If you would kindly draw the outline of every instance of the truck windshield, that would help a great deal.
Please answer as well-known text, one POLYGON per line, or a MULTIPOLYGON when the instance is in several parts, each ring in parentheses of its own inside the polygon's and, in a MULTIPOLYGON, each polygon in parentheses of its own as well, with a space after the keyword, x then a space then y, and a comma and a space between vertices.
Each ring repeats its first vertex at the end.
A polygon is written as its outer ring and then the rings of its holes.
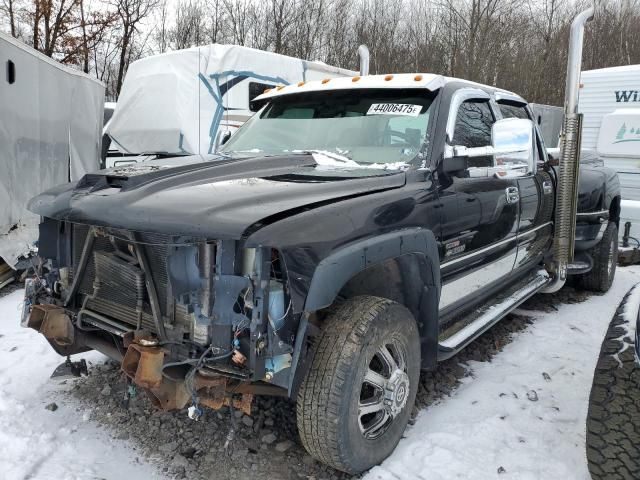
POLYGON ((398 166, 409 163, 416 157, 425 141, 433 95, 423 89, 397 90, 355 90, 348 90, 289 95, 271 100, 265 107, 248 121, 224 146, 221 153, 232 157, 243 156, 291 154, 300 153, 323 153, 330 159, 350 165, 384 164, 398 166))

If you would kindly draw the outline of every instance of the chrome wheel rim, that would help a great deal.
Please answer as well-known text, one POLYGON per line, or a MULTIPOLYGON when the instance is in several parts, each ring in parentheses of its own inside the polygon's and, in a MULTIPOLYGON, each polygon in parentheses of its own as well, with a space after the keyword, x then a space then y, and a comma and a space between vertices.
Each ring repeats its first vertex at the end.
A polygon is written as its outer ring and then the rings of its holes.
POLYGON ((410 381, 406 369, 406 354, 397 342, 390 342, 382 345, 378 348, 369 362, 361 387, 358 408, 358 425, 363 436, 368 439, 376 439, 385 433, 398 415, 405 409, 410 392, 410 381))

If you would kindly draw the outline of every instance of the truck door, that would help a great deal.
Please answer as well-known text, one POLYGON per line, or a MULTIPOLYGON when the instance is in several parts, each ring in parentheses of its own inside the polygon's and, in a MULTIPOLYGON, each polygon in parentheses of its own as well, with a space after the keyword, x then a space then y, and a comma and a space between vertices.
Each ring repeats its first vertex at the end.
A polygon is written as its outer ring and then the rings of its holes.
MULTIPOLYGON (((536 263, 540 263, 552 240, 552 219, 554 203, 554 190, 550 175, 543 171, 538 169, 538 164, 530 165, 530 171, 518 179, 520 202, 520 213, 518 227, 518 252, 515 270, 526 270, 536 263)), ((498 99, 498 107, 503 118, 515 118, 530 119, 537 123, 524 101, 498 99)), ((541 164, 544 160, 546 153, 538 130, 536 136, 536 149, 537 163, 541 164)))
MULTIPOLYGON (((451 175, 444 174, 440 187, 441 208, 443 213, 442 234, 441 269, 443 283, 440 302, 440 314, 443 319, 454 313, 480 303, 493 291, 498 291, 507 281, 515 263, 517 243, 516 234, 519 212, 518 179, 501 178, 491 173, 494 162, 493 156, 468 158, 467 170, 451 175)), ((482 147, 491 146, 491 128, 497 117, 489 102, 490 98, 485 92, 475 89, 461 89, 452 97, 448 128, 449 146, 482 147), (456 100, 456 94, 465 96, 456 100)))

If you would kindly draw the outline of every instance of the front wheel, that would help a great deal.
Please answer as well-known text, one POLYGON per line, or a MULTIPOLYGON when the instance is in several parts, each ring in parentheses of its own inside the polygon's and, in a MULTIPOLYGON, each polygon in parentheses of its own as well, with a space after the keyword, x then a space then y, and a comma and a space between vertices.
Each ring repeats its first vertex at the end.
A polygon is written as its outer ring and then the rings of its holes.
POLYGON ((297 423, 303 445, 313 457, 339 470, 352 474, 357 474, 380 463, 394 450, 407 425, 417 391, 420 367, 420 347, 418 331, 414 317, 404 306, 383 298, 360 295, 342 302, 326 320, 316 344, 314 357, 309 371, 300 389, 297 401, 297 423))

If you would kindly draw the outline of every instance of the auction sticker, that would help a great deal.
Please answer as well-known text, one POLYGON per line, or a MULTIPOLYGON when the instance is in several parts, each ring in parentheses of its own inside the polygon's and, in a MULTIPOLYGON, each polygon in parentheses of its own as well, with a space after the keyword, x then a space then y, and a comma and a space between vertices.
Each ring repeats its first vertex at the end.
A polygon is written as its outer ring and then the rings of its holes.
POLYGON ((395 115, 414 116, 418 116, 422 108, 422 105, 393 103, 376 103, 371 105, 366 115, 395 115))

